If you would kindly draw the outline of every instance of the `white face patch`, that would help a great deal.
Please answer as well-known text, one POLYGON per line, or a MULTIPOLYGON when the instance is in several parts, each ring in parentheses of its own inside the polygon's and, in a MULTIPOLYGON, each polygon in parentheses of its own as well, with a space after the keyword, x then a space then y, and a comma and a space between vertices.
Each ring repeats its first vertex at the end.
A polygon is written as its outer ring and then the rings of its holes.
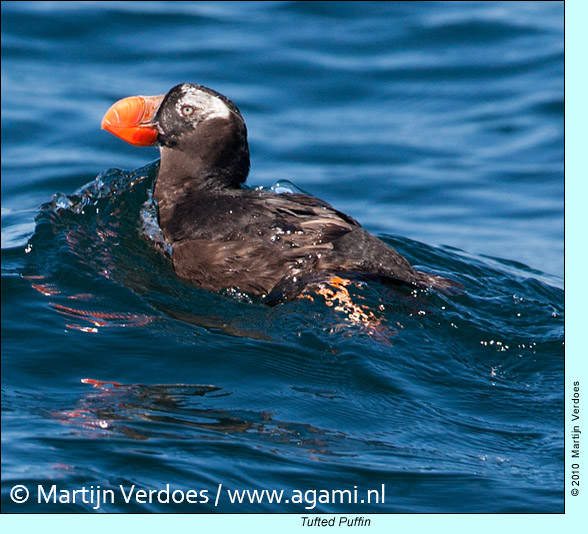
POLYGON ((176 111, 181 117, 183 106, 191 106, 198 111, 198 115, 204 120, 215 118, 229 119, 231 111, 223 101, 215 96, 190 85, 186 84, 181 87, 183 95, 178 101, 176 105, 176 111))

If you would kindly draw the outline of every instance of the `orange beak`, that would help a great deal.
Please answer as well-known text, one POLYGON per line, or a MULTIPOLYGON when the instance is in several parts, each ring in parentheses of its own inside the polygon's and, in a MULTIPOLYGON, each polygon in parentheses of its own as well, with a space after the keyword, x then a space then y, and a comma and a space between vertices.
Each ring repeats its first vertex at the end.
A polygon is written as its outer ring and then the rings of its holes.
POLYGON ((131 144, 139 146, 150 146, 155 144, 157 140, 158 131, 152 121, 165 95, 160 95, 151 97, 137 96, 125 98, 112 105, 105 115, 101 124, 101 128, 106 130, 116 136, 131 144))

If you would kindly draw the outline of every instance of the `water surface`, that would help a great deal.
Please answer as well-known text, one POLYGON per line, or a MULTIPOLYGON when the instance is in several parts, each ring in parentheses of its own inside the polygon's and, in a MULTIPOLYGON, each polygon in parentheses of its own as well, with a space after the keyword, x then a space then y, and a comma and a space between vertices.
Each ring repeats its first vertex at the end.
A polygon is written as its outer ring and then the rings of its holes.
POLYGON ((2 2, 2 507, 9 512, 93 511, 93 504, 13 504, 8 493, 15 484, 70 490, 100 486, 117 490, 116 503, 104 503, 98 511, 141 512, 563 512, 563 3, 376 3, 2 2), (359 322, 319 297, 268 308, 236 293, 212 294, 180 281, 145 235, 145 202, 157 171, 157 150, 132 147, 99 130, 101 116, 116 99, 135 94, 160 94, 184 80, 209 86, 234 99, 247 121, 252 157, 250 184, 268 187, 284 179, 344 210, 422 269, 454 278, 467 288, 461 296, 396 289, 377 283, 346 285, 345 290, 373 314, 359 322), (117 487, 208 491, 209 502, 125 504, 117 487), (312 502, 312 491, 357 490, 360 498, 385 485, 385 502, 312 502), (227 490, 284 490, 284 502, 231 503, 227 490), (308 502, 294 503, 295 490, 307 495, 308 502), (223 484, 218 506, 213 503, 219 484, 223 484))

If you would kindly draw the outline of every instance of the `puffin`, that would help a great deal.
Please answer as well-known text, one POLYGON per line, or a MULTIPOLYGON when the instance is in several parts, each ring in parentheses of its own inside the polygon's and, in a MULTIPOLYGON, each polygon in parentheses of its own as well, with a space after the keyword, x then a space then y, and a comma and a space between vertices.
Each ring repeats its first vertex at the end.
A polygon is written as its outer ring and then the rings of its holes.
POLYGON ((362 280, 374 279, 399 286, 424 289, 431 288, 449 294, 459 292, 460 284, 449 279, 417 270, 396 250, 365 230, 355 219, 313 196, 296 192, 280 193, 265 189, 254 189, 244 186, 251 167, 245 120, 237 106, 225 96, 205 86, 188 83, 175 85, 166 95, 127 97, 113 104, 101 122, 101 128, 135 146, 157 146, 160 151, 160 165, 153 191, 160 229, 171 253, 172 268, 180 278, 209 291, 236 290, 273 305, 298 298, 318 284, 333 278, 352 277, 362 280))

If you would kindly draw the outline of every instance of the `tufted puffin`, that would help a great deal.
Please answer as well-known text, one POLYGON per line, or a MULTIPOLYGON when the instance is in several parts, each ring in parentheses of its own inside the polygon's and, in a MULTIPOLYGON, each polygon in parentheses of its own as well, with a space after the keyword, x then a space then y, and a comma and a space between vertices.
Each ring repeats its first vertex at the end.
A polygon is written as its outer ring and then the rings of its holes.
POLYGON ((102 128, 136 146, 159 146, 161 159, 153 194, 158 207, 159 224, 165 239, 171 247, 173 267, 178 276, 208 290, 236 289, 273 304, 298 297, 313 285, 332 276, 349 275, 376 279, 417 288, 433 288, 448 293, 459 291, 460 283, 416 270, 394 249, 363 229, 357 221, 311 195, 242 188, 251 167, 244 117, 232 101, 212 89, 199 85, 184 83, 175 86, 167 94, 153 97, 135 96, 119 100, 108 110, 102 121, 102 128))

